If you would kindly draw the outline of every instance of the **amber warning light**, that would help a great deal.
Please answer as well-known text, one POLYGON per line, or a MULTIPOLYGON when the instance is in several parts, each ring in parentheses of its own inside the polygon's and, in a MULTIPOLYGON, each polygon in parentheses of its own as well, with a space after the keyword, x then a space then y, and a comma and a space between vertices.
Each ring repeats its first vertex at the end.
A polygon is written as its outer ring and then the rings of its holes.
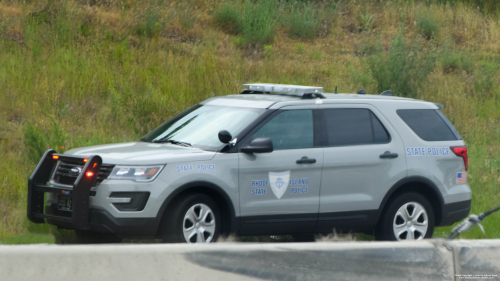
POLYGON ((56 160, 59 159, 59 156, 55 155, 53 155, 52 158, 56 160))

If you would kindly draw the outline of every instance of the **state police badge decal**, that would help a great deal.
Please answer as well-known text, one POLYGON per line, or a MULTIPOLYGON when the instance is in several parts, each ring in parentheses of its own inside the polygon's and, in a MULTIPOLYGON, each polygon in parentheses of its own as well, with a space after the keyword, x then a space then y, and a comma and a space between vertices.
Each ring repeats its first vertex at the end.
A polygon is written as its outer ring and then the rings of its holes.
POLYGON ((280 199, 285 193, 288 187, 289 183, 290 175, 290 171, 286 171, 284 172, 269 172, 269 183, 273 192, 278 199, 280 199))

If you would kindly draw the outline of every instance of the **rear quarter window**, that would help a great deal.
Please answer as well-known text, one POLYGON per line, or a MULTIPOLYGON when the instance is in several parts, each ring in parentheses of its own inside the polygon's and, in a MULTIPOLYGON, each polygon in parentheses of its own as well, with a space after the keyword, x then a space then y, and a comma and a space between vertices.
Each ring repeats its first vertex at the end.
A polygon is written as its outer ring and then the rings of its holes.
POLYGON ((397 111, 397 113, 404 122, 422 139, 426 141, 450 141, 462 139, 456 130, 440 110, 428 109, 402 109, 397 111))

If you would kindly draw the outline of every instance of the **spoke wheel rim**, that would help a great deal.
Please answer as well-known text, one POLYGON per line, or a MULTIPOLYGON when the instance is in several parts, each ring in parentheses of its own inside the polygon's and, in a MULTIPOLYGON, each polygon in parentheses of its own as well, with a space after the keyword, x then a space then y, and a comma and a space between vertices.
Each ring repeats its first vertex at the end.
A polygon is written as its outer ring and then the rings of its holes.
POLYGON ((203 203, 199 203, 190 207, 187 211, 184 217, 183 222, 183 233, 186 243, 210 243, 213 239, 215 234, 216 226, 215 216, 213 212, 209 206, 203 203))
POLYGON ((401 206, 396 213, 393 220, 393 232, 395 237, 398 241, 411 240, 420 240, 424 239, 429 227, 429 221, 427 212, 423 205, 417 202, 408 202, 401 206))

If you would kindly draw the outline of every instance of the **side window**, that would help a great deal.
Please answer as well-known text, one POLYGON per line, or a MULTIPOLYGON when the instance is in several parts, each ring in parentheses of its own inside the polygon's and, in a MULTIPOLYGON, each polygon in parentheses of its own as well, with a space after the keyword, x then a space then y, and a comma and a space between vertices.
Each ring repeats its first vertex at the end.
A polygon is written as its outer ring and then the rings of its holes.
POLYGON ((277 115, 257 131, 254 135, 254 139, 259 138, 271 138, 275 150, 305 148, 313 147, 314 140, 313 119, 312 110, 291 110, 289 111, 285 111, 277 115))
POLYGON ((370 144, 385 143, 389 142, 389 136, 386 130, 376 116, 369 109, 351 108, 340 108, 336 109, 325 109, 324 111, 326 130, 326 146, 340 146, 353 145, 370 144))
POLYGON ((406 124, 422 139, 426 141, 449 141, 461 139, 460 135, 456 131, 452 124, 448 120, 441 111, 432 109, 407 109, 403 110, 397 110, 397 113, 406 124))

